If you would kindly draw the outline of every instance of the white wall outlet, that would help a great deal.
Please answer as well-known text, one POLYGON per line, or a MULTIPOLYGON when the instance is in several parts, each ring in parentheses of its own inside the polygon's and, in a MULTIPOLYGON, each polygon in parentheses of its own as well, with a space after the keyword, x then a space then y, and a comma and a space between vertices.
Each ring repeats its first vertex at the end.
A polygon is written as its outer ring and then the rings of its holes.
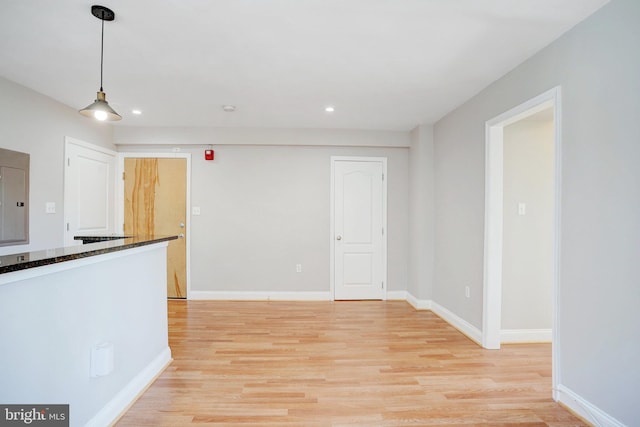
POLYGON ((45 212, 48 214, 55 214, 56 212, 56 207, 55 202, 46 202, 45 205, 45 212))
POLYGON ((108 342, 104 342, 91 348, 90 371, 90 377, 99 377, 109 375, 114 369, 114 347, 112 343, 108 342))
POLYGON ((466 298, 470 298, 470 288, 469 286, 465 286, 465 296, 466 298))
POLYGON ((201 211, 200 207, 192 207, 192 215, 196 216, 201 215, 201 211))
POLYGON ((300 264, 296 264, 296 271, 297 273, 301 273, 302 271, 302 265, 300 264))

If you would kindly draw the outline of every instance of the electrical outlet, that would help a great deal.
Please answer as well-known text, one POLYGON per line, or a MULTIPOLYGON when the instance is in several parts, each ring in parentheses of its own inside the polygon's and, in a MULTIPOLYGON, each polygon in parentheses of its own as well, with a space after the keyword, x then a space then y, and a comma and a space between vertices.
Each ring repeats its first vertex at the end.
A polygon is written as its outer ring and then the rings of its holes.
POLYGON ((466 298, 470 298, 470 288, 469 286, 465 286, 465 296, 466 298))
POLYGON ((301 273, 302 271, 302 265, 300 264, 296 264, 296 271, 297 273, 301 273))

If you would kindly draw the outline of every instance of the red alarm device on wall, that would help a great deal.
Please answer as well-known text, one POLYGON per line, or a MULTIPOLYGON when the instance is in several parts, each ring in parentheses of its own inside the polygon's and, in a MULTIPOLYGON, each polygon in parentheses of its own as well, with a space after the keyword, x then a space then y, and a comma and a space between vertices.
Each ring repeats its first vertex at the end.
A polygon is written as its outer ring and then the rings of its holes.
POLYGON ((205 160, 214 160, 214 150, 212 149, 206 149, 205 152, 205 160))

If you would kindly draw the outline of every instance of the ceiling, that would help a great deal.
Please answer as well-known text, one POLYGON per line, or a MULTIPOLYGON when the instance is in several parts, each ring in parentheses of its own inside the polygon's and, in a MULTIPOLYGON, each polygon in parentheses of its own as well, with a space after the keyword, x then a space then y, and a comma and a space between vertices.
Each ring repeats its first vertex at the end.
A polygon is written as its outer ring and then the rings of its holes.
MULTIPOLYGON (((420 123, 432 123, 486 87, 609 1, 603 0, 153 0, 104 0, 101 4, 114 10, 116 19, 105 23, 104 88, 110 105, 124 117, 116 126, 204 126, 410 130, 420 123), (223 112, 222 105, 236 105, 234 113, 223 112), (333 114, 323 111, 328 104, 335 107, 333 114), (130 112, 134 107, 143 111, 138 117, 130 112)), ((93 102, 100 83, 100 21, 91 15, 89 2, 82 0, 2 0, 0 19, 0 75, 35 90, 78 110, 93 102)))

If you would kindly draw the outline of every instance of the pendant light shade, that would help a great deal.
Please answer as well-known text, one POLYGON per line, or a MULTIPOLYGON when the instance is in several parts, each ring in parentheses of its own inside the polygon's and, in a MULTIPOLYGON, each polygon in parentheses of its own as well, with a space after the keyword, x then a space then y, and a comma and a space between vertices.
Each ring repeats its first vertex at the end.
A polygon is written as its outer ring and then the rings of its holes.
POLYGON ((105 93, 101 91, 98 91, 96 100, 91 104, 80 111, 80 115, 81 114, 88 117, 94 118, 101 121, 116 121, 121 120, 122 117, 114 110, 109 106, 105 98, 105 93))
POLYGON ((78 112, 83 115, 94 118, 101 121, 117 121, 123 119, 116 111, 111 108, 106 100, 106 95, 103 90, 102 84, 103 76, 104 26, 104 21, 114 21, 115 15, 113 11, 103 6, 95 5, 91 7, 91 11, 94 16, 102 21, 100 67, 100 87, 94 102, 78 112))

